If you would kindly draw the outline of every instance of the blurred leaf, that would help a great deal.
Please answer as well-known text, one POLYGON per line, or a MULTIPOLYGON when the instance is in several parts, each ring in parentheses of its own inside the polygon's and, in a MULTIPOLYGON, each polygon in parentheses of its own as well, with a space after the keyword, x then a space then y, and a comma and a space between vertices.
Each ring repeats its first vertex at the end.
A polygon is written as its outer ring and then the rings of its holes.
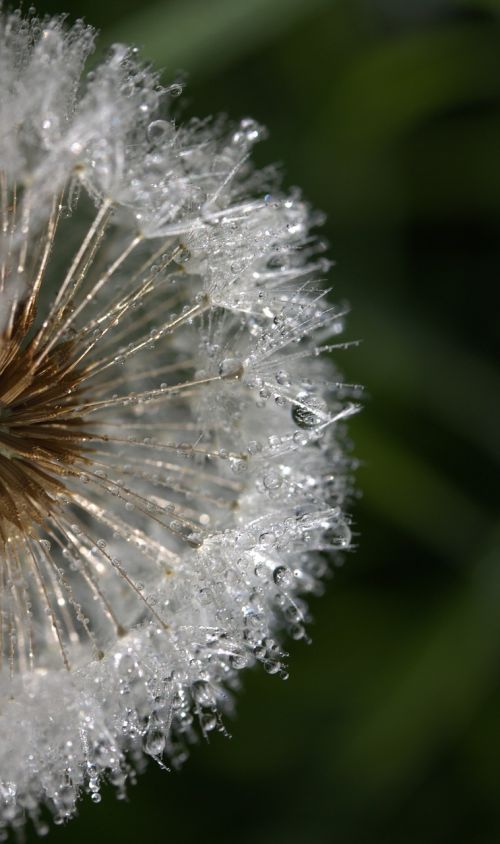
MULTIPOLYGON (((413 307, 409 316, 399 313, 388 313, 371 302, 365 316, 366 322, 365 341, 356 356, 357 377, 365 380, 372 394, 391 395, 411 406, 417 404, 419 408, 444 424, 448 430, 457 433, 500 463, 500 374, 489 360, 460 347, 448 336, 434 327, 424 313, 418 314, 413 307)), ((358 315, 357 322, 363 327, 363 311, 358 315)))
POLYGON ((479 542, 489 524, 478 507, 441 474, 438 469, 429 465, 404 448, 402 444, 386 437, 361 419, 357 419, 352 425, 354 438, 362 445, 357 451, 364 462, 364 470, 360 471, 359 483, 370 509, 376 512, 448 559, 461 559, 479 542))
POLYGON ((328 5, 331 0, 177 0, 168 4, 160 2, 124 19, 106 33, 108 39, 143 46, 148 59, 161 66, 167 64, 169 73, 180 69, 191 72, 213 73, 228 65, 236 57, 240 57, 277 38, 280 34, 303 18, 328 5))
POLYGON ((347 739, 339 764, 371 793, 383 794, 392 803, 400 789, 406 790, 411 780, 422 775, 423 768, 452 739, 459 735, 498 680, 498 667, 500 659, 500 616, 498 612, 500 597, 500 569, 498 565, 498 550, 500 542, 500 529, 498 525, 490 534, 486 549, 469 581, 440 608, 414 652, 406 651, 404 661, 381 671, 382 695, 378 701, 368 695, 369 711, 354 727, 353 733, 347 739))
POLYGON ((458 4, 468 9, 473 9, 482 10, 489 12, 500 14, 500 0, 458 0, 458 4))
POLYGON ((500 65, 498 61, 498 34, 489 26, 454 25, 435 30, 428 29, 389 41, 364 54, 348 68, 336 87, 322 117, 323 121, 329 121, 337 148, 373 155, 376 150, 437 111, 476 101, 483 101, 500 94, 500 65))
MULTIPOLYGON (((499 31, 495 25, 476 23, 472 24, 453 23, 392 36, 352 57, 334 77, 305 135, 304 152, 306 177, 320 197, 325 175, 316 162, 321 161, 328 167, 329 203, 339 223, 352 226, 361 224, 389 227, 412 221, 414 210, 406 159, 407 145, 417 131, 424 133, 458 108, 469 108, 490 103, 500 95, 500 63, 498 59, 499 31)), ((448 143, 453 146, 453 134, 448 130, 448 143)), ((432 175, 426 172, 424 181, 432 175)))
POLYGON ((493 214, 498 218, 500 207, 500 162, 498 154, 498 142, 500 135, 500 115, 486 108, 484 112, 477 110, 472 114, 467 110, 454 120, 440 121, 418 133, 411 140, 406 149, 405 171, 412 194, 412 204, 421 218, 442 220, 447 218, 484 219, 493 214))

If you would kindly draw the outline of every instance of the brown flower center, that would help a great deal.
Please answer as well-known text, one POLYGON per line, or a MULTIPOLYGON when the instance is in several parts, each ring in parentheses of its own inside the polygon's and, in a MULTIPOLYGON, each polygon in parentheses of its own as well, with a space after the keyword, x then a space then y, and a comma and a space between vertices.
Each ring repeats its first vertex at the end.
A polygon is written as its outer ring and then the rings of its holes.
POLYGON ((77 472, 72 467, 76 458, 81 458, 85 435, 82 430, 82 419, 73 413, 81 397, 79 386, 83 371, 71 367, 71 342, 59 342, 44 357, 40 333, 31 331, 34 315, 27 304, 22 304, 0 335, 0 546, 14 535, 31 535, 35 527, 42 524, 52 512, 60 496, 65 493, 63 477, 77 472))

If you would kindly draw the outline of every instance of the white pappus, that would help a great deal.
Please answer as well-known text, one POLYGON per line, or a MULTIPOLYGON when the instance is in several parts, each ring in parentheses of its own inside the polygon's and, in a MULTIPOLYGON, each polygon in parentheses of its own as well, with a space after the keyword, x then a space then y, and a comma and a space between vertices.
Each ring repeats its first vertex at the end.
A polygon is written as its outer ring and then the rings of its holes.
POLYGON ((83 73, 95 36, 90 26, 0 10, 0 650, 0 835, 30 819, 41 833, 47 830, 42 807, 49 806, 57 821, 70 817, 83 790, 98 803, 103 777, 122 794, 127 780, 149 755, 169 767, 181 763, 192 735, 220 729, 241 669, 260 662, 269 673, 286 674, 280 633, 305 638, 306 595, 319 590, 325 553, 349 547, 351 533, 345 508, 351 489, 351 468, 343 421, 356 410, 357 389, 342 384, 328 353, 338 346, 344 313, 329 301, 321 280, 329 266, 312 230, 320 220, 296 192, 286 195, 272 171, 256 172, 248 156, 264 131, 255 121, 191 120, 177 127, 169 103, 180 91, 179 82, 164 88, 156 74, 137 60, 136 50, 117 45, 93 71, 83 73))

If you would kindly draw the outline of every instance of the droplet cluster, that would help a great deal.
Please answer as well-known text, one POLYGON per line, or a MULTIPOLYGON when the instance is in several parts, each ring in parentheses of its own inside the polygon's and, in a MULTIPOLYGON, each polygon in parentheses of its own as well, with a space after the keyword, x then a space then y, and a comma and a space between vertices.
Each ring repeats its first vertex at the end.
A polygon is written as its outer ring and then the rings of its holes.
POLYGON ((62 20, 0 12, 0 621, 0 838, 30 819, 41 834, 47 831, 45 805, 59 824, 72 816, 82 791, 99 803, 102 781, 112 782, 120 798, 149 756, 168 769, 182 764, 193 739, 224 728, 222 717, 232 706, 240 671, 259 662, 267 673, 287 677, 283 633, 307 641, 307 596, 321 592, 327 553, 340 554, 352 544, 347 506, 352 468, 344 421, 357 410, 360 387, 343 384, 330 356, 343 325, 344 311, 330 303, 322 280, 329 266, 313 230, 321 221, 297 192, 284 193, 273 169, 258 173, 250 164, 251 149, 266 133, 256 121, 194 120, 178 127, 170 111, 182 84, 161 85, 156 74, 137 60, 136 51, 117 44, 99 67, 84 76, 84 65, 94 43, 94 31, 80 22, 68 29, 62 20))

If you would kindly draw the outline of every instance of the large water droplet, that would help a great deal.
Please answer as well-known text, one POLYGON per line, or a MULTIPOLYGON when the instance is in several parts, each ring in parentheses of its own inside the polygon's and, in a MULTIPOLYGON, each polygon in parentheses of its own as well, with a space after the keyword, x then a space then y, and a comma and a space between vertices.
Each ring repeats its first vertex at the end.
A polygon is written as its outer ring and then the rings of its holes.
POLYGON ((295 404, 292 410, 292 417, 295 423, 298 427, 308 429, 316 426, 327 419, 327 409, 326 402, 320 396, 303 396, 299 395, 298 399, 301 404, 295 404))
POLYGON ((162 755, 165 747, 165 736, 161 730, 151 727, 145 737, 144 746, 145 751, 150 755, 156 757, 162 755))

